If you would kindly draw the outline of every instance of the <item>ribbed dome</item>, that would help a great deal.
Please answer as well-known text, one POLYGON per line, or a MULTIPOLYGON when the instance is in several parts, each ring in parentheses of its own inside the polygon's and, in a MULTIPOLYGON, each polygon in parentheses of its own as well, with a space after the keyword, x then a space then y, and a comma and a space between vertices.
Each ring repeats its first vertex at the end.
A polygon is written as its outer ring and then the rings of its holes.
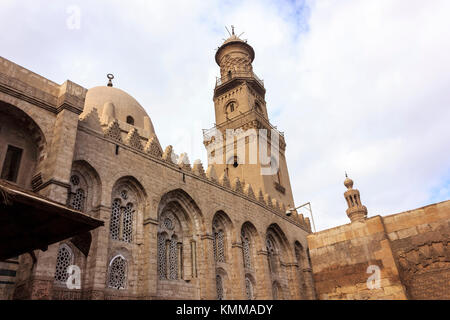
POLYGON ((85 100, 85 104, 83 113, 88 113, 95 107, 100 117, 104 122, 106 116, 111 117, 118 120, 122 123, 127 123, 137 128, 141 135, 150 135, 155 133, 153 125, 150 118, 144 109, 131 95, 120 89, 107 86, 100 86, 89 89, 87 92, 85 100))

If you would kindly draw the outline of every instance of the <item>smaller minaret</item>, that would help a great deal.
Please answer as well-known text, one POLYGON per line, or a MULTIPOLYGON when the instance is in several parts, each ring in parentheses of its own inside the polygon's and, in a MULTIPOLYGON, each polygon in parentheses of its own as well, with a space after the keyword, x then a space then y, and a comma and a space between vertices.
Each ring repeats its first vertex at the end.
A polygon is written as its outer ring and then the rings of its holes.
POLYGON ((353 181, 345 174, 346 178, 344 182, 345 188, 346 186, 348 190, 343 194, 346 200, 348 205, 346 212, 351 221, 352 222, 359 221, 367 218, 367 209, 361 202, 360 197, 360 193, 357 189, 353 189, 353 181))

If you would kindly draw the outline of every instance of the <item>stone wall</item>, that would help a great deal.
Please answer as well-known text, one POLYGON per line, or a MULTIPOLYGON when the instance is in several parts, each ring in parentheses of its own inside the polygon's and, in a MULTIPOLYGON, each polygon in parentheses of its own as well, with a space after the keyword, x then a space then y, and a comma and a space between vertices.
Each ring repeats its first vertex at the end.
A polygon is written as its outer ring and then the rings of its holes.
POLYGON ((316 290, 319 299, 449 299, 450 287, 449 275, 450 269, 450 261, 448 245, 449 238, 450 200, 421 208, 385 217, 377 216, 360 221, 319 232, 308 236, 312 267, 316 290), (380 271, 380 288, 369 289, 367 282, 377 267, 380 271))

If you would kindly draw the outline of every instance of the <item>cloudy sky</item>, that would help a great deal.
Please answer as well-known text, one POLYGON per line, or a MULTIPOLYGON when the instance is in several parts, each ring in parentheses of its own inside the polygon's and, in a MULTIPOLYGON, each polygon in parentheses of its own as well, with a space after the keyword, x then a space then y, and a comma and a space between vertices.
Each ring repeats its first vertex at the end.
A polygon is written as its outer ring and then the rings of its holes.
POLYGON ((28 1, 0 0, 0 55, 58 83, 69 79, 87 88, 107 84, 106 73, 113 73, 115 86, 127 91, 143 105, 151 117, 162 146, 173 145, 177 153, 187 152, 191 161, 197 158, 206 160, 201 129, 214 126, 214 114, 212 97, 215 80, 220 71, 214 61, 215 50, 227 35, 224 26, 233 24, 255 50, 254 72, 265 81, 270 121, 286 134, 288 165, 296 204, 311 201, 318 231, 348 222, 343 191, 344 170, 348 172, 369 211, 369 216, 393 214, 450 198, 450 0, 341 0, 295 1, 266 0, 214 1, 113 1, 28 1))

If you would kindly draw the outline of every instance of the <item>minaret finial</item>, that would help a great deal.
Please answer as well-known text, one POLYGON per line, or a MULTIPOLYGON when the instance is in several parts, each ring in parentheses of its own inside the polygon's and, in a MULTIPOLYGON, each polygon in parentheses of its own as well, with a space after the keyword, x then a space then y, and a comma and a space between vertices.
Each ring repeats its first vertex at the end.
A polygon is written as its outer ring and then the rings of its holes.
POLYGON ((114 80, 114 75, 112 74, 107 74, 107 78, 109 79, 107 86, 109 87, 113 87, 112 80, 113 78, 114 80))
POLYGON ((345 170, 345 177, 348 178, 347 172, 345 170))

